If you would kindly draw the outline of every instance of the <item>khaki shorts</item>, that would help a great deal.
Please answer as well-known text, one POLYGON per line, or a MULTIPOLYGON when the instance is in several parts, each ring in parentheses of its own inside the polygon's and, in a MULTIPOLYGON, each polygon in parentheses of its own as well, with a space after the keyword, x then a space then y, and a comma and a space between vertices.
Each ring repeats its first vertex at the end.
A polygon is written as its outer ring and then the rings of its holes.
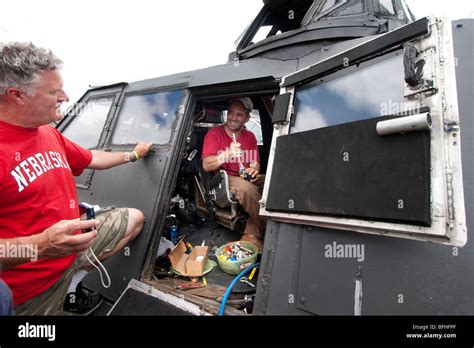
MULTIPOLYGON (((93 260, 89 249, 80 253, 72 265, 55 284, 46 291, 35 297, 15 307, 15 313, 18 315, 59 315, 64 314, 62 310, 69 286, 73 276, 78 270, 91 265, 85 255, 86 251, 91 260, 93 260)), ((114 249, 117 244, 124 236, 127 228, 129 215, 127 208, 107 208, 98 212, 96 218, 100 222, 95 243, 91 247, 98 258, 102 255, 114 249)))

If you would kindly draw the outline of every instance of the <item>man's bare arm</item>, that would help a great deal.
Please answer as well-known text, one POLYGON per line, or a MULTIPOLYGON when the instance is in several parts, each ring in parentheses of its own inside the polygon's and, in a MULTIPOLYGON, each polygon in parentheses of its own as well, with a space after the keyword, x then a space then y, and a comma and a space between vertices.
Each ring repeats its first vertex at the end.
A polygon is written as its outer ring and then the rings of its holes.
POLYGON ((219 154, 220 155, 209 156, 203 159, 203 168, 205 172, 211 172, 216 171, 228 160, 228 156, 226 151, 219 154))
POLYGON ((217 155, 211 156, 206 157, 203 161, 203 168, 205 172, 210 172, 217 171, 224 163, 228 162, 231 158, 236 161, 242 156, 241 143, 232 142, 230 147, 224 150, 217 155))
MULTIPOLYGON (((91 150, 93 157, 91 162, 88 167, 90 169, 96 169, 100 170, 107 169, 130 162, 136 156, 131 152, 108 152, 97 150, 91 150)), ((152 146, 152 143, 138 143, 135 148, 135 151, 139 158, 147 156, 152 146)))
POLYGON ((107 169, 120 165, 127 163, 133 158, 131 153, 121 152, 108 152, 97 150, 92 150, 93 159, 92 160, 88 167, 90 169, 96 169, 100 170, 107 169))
POLYGON ((85 250, 94 243, 97 231, 79 234, 72 234, 76 231, 96 227, 99 221, 95 220, 77 220, 63 220, 55 224, 42 232, 38 234, 26 237, 20 237, 9 239, 0 239, 0 247, 5 251, 11 250, 11 248, 22 249, 24 250, 23 256, 28 248, 28 254, 31 258, 5 257, 9 255, 0 255, 0 262, 2 270, 21 264, 32 261, 32 258, 38 259, 43 258, 55 258, 70 255, 85 250))

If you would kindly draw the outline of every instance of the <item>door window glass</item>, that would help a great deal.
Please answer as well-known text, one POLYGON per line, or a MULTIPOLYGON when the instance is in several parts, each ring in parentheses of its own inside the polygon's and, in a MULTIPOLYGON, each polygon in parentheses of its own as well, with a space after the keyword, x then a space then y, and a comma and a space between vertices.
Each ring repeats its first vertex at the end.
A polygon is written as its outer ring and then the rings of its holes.
POLYGON ((290 132, 295 133, 325 127, 402 112, 404 96, 404 72, 402 56, 397 56, 371 66, 363 68, 359 71, 313 87, 297 91, 296 96, 298 104, 295 123, 290 132))
POLYGON ((71 122, 63 132, 64 136, 85 148, 92 148, 97 147, 99 140, 101 134, 113 101, 114 96, 109 96, 109 97, 90 99, 82 106, 76 107, 78 111, 71 122))
POLYGON ((140 141, 149 142, 156 144, 167 144, 170 140, 173 124, 179 111, 180 104, 183 94, 182 90, 177 91, 157 92, 126 96, 121 110, 119 116, 112 140, 112 144, 133 144, 140 141))

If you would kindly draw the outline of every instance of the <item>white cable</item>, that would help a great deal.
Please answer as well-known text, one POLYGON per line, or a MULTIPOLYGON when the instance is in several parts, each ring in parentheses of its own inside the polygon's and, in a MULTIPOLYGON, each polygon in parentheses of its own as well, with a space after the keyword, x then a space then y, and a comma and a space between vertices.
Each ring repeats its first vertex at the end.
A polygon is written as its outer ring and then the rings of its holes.
POLYGON ((97 257, 93 251, 91 247, 89 247, 89 249, 93 257, 97 262, 100 267, 102 267, 103 270, 106 276, 108 281, 108 285, 105 285, 103 278, 102 272, 100 268, 93 262, 91 260, 88 256, 86 251, 85 255, 89 262, 98 270, 101 280, 102 285, 106 288, 109 288, 111 285, 111 280, 109 275, 105 267, 97 257))

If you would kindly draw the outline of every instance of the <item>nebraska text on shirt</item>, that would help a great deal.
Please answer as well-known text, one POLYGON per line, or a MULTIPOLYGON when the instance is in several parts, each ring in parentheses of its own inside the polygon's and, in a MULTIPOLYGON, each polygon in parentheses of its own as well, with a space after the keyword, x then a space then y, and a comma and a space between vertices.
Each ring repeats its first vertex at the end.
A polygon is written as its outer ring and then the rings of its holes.
POLYGON ((39 177, 47 172, 56 168, 65 168, 70 170, 68 162, 59 152, 49 151, 48 152, 38 153, 24 160, 10 172, 11 174, 18 184, 18 192, 21 192, 39 177))

